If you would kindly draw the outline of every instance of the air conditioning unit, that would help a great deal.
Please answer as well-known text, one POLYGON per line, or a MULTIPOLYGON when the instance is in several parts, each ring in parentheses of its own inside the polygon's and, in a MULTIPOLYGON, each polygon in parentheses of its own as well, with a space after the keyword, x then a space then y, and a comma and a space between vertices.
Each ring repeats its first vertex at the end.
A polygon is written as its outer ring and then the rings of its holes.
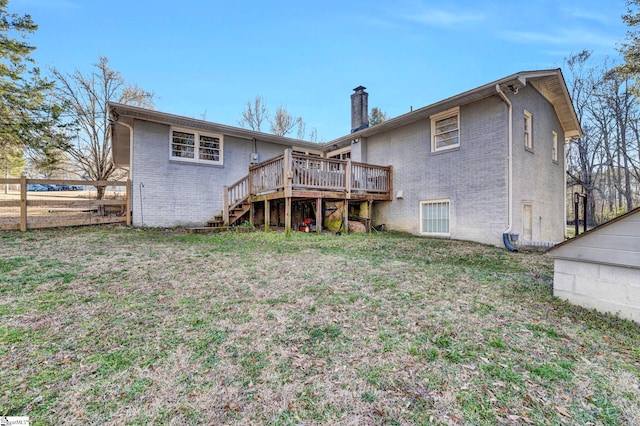
POLYGON ((255 164, 259 163, 259 154, 257 153, 251 153, 250 156, 250 162, 251 164, 255 164))

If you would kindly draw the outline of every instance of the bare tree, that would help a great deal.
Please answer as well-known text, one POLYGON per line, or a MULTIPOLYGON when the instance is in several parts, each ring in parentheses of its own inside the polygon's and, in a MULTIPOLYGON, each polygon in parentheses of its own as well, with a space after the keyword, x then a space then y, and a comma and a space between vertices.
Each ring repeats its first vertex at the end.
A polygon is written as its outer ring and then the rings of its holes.
POLYGON ((279 106, 271 122, 270 128, 272 133, 279 136, 284 136, 290 133, 297 125, 300 130, 300 126, 304 126, 303 118, 299 117, 295 117, 290 114, 284 106, 279 106))
POLYGON ((298 122, 297 138, 301 140, 303 140, 305 136, 306 130, 306 123, 301 119, 303 118, 299 118, 300 120, 299 124, 298 122))
MULTIPOLYGON (((154 109, 154 100, 155 94, 151 92, 145 90, 136 85, 130 85, 122 88, 118 102, 129 105, 137 106, 143 108, 150 109, 154 109)), ((206 117, 206 110, 204 114, 206 117)))
MULTIPOLYGON (((70 74, 62 72, 54 67, 51 71, 56 81, 55 94, 73 120, 72 125, 73 130, 68 141, 59 147, 68 154, 79 169, 84 178, 97 181, 107 180, 118 170, 112 160, 111 141, 111 125, 108 107, 108 102, 112 101, 148 107, 153 107, 153 93, 141 89, 127 84, 120 73, 110 68, 106 57, 100 57, 90 74, 84 74, 77 70, 70 74)), ((103 198, 105 187, 97 187, 98 200, 103 198)))
POLYGON ((312 128, 309 138, 309 141, 314 142, 319 142, 318 131, 316 127, 312 128))
POLYGON ((569 184, 581 184, 588 196, 587 215, 591 225, 633 208, 639 202, 638 185, 640 178, 640 158, 637 129, 640 128, 640 109, 632 94, 630 75, 626 68, 611 64, 609 59, 597 67, 590 62, 590 52, 584 51, 567 58, 566 63, 570 72, 569 89, 584 135, 570 144, 567 153, 569 184))
POLYGON ((242 116, 238 123, 241 127, 250 129, 256 131, 262 131, 261 128, 263 122, 268 119, 269 116, 263 96, 257 95, 253 100, 247 100, 245 107, 241 114, 242 116))

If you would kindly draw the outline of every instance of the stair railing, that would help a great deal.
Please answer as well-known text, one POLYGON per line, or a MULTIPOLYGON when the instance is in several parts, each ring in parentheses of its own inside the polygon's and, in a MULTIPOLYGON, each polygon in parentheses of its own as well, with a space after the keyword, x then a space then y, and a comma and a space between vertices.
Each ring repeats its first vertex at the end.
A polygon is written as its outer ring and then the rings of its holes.
POLYGON ((230 211, 247 200, 249 193, 249 176, 247 175, 235 183, 229 186, 223 186, 223 219, 225 227, 229 225, 230 215, 230 211))

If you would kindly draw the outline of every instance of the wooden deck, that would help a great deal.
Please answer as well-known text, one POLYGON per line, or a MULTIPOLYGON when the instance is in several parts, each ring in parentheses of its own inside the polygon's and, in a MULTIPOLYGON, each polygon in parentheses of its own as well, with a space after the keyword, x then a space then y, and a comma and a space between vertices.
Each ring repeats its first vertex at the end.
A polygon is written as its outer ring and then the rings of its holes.
POLYGON ((289 197, 298 198, 325 198, 373 200, 391 200, 391 167, 378 166, 344 160, 330 159, 301 155, 292 154, 291 150, 287 150, 284 155, 254 166, 249 169, 248 182, 249 195, 252 201, 289 197))
MULTIPOLYGON (((349 200, 361 201, 390 201, 392 194, 392 168, 388 166, 379 166, 343 160, 322 158, 318 157, 294 154, 289 148, 280 156, 251 167, 247 176, 224 190, 223 197, 223 218, 226 225, 233 221, 237 214, 245 214, 253 203, 265 202, 265 212, 269 209, 269 200, 285 199, 285 228, 290 230, 291 199, 315 199, 320 207, 323 200, 344 200, 347 209, 349 200)), ((264 224, 268 230, 268 221, 264 224)))

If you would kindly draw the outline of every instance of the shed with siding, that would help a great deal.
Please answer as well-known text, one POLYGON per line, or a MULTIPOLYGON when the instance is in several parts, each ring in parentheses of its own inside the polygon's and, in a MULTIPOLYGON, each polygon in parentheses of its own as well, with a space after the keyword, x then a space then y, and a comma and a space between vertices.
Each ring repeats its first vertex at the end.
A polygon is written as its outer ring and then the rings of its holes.
POLYGON ((640 208, 636 208, 628 213, 601 225, 581 235, 556 246, 549 251, 548 255, 554 259, 554 296, 586 308, 619 315, 621 317, 640 323, 640 208))

